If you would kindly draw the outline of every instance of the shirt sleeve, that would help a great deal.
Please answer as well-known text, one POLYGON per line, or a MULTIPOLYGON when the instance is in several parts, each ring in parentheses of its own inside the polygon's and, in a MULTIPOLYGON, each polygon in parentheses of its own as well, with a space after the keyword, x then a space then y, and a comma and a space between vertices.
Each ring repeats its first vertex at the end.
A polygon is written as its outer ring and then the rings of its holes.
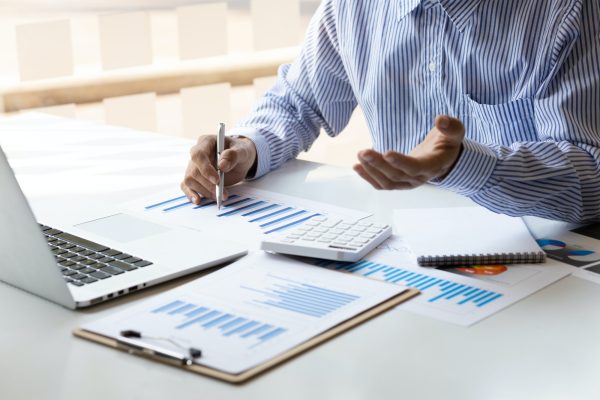
POLYGON ((552 58, 549 63, 549 72, 532 102, 533 122, 530 126, 532 137, 537 137, 538 141, 516 142, 509 146, 483 144, 467 139, 463 142, 463 151, 450 174, 435 184, 467 196, 476 202, 492 210, 514 216, 531 215, 574 222, 582 222, 598 219, 600 215, 600 15, 596 2, 589 1, 579 8, 575 7, 563 20, 551 53, 552 58))
POLYGON ((253 141, 257 149, 257 170, 253 178, 257 178, 278 167, 288 160, 294 158, 302 151, 308 150, 319 134, 321 127, 329 136, 336 136, 347 124, 357 103, 340 56, 335 22, 336 6, 332 0, 326 0, 321 4, 310 22, 304 43, 296 60, 291 64, 284 65, 279 68, 276 84, 258 101, 250 115, 239 122, 237 127, 229 131, 230 134, 243 135, 253 141))

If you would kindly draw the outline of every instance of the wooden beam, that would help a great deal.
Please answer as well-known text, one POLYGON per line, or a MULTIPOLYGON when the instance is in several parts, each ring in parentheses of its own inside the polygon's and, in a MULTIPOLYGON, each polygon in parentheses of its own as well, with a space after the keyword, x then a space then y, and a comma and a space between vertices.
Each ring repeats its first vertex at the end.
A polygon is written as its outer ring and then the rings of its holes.
POLYGON ((158 95, 175 93, 183 88, 223 82, 229 82, 232 86, 252 84, 254 78, 277 75, 278 66, 292 61, 297 53, 298 47, 208 58, 190 61, 182 61, 176 64, 163 66, 157 65, 131 68, 112 71, 105 71, 93 76, 77 76, 32 82, 23 82, 13 87, 0 89, 0 111, 9 112, 32 108, 68 104, 77 104, 98 102, 105 98, 149 92, 154 92, 158 95))

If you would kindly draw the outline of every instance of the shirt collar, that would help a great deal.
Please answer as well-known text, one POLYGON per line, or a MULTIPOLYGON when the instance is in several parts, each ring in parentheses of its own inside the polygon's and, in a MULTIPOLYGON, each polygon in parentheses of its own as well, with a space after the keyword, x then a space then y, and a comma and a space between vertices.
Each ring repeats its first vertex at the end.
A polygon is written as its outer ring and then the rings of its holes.
POLYGON ((399 0, 397 3, 397 19, 400 20, 410 13, 420 4, 426 9, 432 7, 435 2, 439 1, 440 4, 445 12, 459 31, 463 32, 470 20, 470 18, 477 7, 480 4, 481 0, 399 0))

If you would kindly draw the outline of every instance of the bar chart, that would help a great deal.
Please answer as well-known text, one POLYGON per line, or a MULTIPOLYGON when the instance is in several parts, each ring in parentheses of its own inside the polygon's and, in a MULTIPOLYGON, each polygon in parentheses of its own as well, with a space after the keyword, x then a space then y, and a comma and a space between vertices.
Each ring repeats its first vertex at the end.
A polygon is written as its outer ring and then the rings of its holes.
POLYGON ((444 303, 461 308, 471 306, 481 308, 491 304, 501 298, 503 294, 495 291, 483 289, 474 285, 463 284, 449 280, 440 278, 430 275, 366 260, 355 263, 346 263, 325 260, 317 262, 317 265, 331 269, 344 271, 410 287, 419 289, 428 303, 444 303))
POLYGON ((313 317, 321 318, 347 305, 360 298, 359 296, 353 294, 341 292, 314 285, 298 282, 271 274, 268 276, 275 282, 263 289, 259 289, 243 285, 241 288, 261 295, 265 298, 258 300, 253 300, 257 303, 313 317))
POLYGON ((216 202, 210 199, 203 198, 199 204, 195 205, 184 196, 180 196, 159 201, 144 207, 146 211, 158 211, 164 213, 173 213, 184 209, 197 211, 198 216, 210 214, 217 218, 229 218, 234 217, 243 219, 246 223, 255 224, 264 234, 268 234, 285 230, 317 216, 321 215, 321 213, 281 203, 281 204, 258 198, 257 196, 247 196, 233 193, 223 204, 221 211, 217 209, 216 202))
POLYGON ((159 307, 150 312, 154 314, 163 314, 180 320, 175 324, 175 329, 180 331, 197 329, 205 331, 213 331, 213 333, 226 338, 236 338, 248 341, 248 347, 252 347, 257 344, 263 343, 273 339, 287 331, 287 329, 257 320, 218 310, 213 308, 195 304, 180 300, 175 300, 159 307))

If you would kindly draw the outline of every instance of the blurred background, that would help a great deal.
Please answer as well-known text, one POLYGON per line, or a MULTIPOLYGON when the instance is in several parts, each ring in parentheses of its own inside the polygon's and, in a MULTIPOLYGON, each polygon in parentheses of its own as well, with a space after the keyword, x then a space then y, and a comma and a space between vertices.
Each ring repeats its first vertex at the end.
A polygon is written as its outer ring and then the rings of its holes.
MULTIPOLYGON (((293 62, 310 19, 319 4, 316 0, 239 0, 217 1, 179 0, 14 0, 0 2, 0 110, 4 116, 33 110, 66 117, 159 132, 163 134, 193 138, 202 133, 211 133, 217 122, 225 121, 230 128, 252 109, 254 103, 274 82, 277 69, 281 63, 293 62)), ((303 153, 300 158, 334 165, 352 166, 358 150, 371 146, 370 137, 360 109, 356 109, 348 128, 334 140, 323 133, 308 153, 303 153)))

